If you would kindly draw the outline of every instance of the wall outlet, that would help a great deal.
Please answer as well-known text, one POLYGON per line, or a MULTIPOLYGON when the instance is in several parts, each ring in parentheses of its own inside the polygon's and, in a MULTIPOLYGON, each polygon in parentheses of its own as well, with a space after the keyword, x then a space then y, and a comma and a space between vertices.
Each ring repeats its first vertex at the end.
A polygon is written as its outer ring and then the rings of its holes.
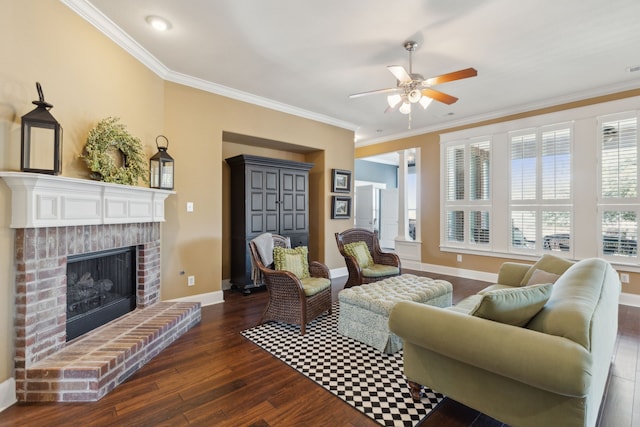
POLYGON ((460 254, 458 254, 456 258, 457 262, 462 262, 462 255, 460 254))
POLYGON ((629 283, 629 274, 627 273, 620 273, 620 279, 622 283, 629 283))
POLYGON ((194 286, 195 284, 195 276, 188 276, 188 286, 194 286))
POLYGON ((194 203, 192 202, 187 202, 186 204, 186 208, 187 212, 193 212, 194 210, 194 203))

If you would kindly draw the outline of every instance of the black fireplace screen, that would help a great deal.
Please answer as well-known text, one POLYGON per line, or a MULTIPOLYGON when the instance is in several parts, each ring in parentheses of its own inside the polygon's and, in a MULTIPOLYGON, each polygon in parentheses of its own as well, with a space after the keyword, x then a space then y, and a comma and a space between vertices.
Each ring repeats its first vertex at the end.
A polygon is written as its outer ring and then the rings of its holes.
POLYGON ((67 261, 67 341, 79 336, 135 309, 136 305, 135 291, 136 273, 136 247, 125 248, 70 257, 67 261))

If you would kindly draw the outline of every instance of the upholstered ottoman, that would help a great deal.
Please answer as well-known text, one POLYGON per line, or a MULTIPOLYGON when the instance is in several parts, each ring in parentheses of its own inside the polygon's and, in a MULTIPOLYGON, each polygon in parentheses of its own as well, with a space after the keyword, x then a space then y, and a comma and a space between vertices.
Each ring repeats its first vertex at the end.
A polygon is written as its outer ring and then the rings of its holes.
POLYGON ((389 314, 394 305, 399 301, 412 301, 440 307, 447 307, 452 305, 452 284, 446 281, 406 274, 371 283, 345 289, 339 292, 338 297, 340 306, 338 328, 341 334, 357 340, 373 347, 382 352, 391 354, 401 349, 403 344, 401 339, 390 331, 388 325, 389 314))

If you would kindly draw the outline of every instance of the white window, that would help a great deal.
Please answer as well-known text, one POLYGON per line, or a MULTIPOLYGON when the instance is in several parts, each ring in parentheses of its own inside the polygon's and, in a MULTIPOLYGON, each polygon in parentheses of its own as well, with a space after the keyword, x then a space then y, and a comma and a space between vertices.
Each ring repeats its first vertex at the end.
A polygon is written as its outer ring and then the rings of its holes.
POLYGON ((600 147, 600 181, 599 204, 600 221, 599 246, 599 255, 621 261, 637 261, 638 219, 640 211, 640 200, 638 196, 638 144, 637 113, 633 112, 599 118, 598 123, 600 147))
POLYGON ((571 224, 572 210, 571 187, 571 159, 572 129, 569 123, 512 132, 510 134, 510 231, 510 251, 539 254, 543 251, 556 251, 571 252, 572 228, 571 224))
POLYGON ((474 247, 483 246, 487 248, 491 241, 490 217, 491 213, 491 144, 489 139, 476 139, 462 143, 454 143, 446 147, 444 163, 446 186, 446 195, 444 199, 446 217, 444 221, 444 244, 449 246, 464 247, 474 247))
POLYGON ((640 230, 640 145, 638 126, 640 122, 640 96, 629 98, 445 133, 441 135, 441 227, 440 246, 442 251, 475 253, 506 258, 533 260, 548 252, 571 259, 605 257, 615 266, 625 265, 640 269, 640 258, 637 247, 640 230))

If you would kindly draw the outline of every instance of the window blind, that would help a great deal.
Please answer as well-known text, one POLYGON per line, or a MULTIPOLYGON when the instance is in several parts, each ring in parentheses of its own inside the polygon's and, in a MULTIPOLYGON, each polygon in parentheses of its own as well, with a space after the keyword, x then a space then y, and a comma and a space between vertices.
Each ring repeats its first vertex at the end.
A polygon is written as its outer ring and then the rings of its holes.
POLYGON ((480 139, 459 144, 453 144, 445 148, 445 162, 446 196, 444 200, 446 212, 446 220, 444 226, 445 243, 458 247, 475 244, 488 244, 490 240, 491 173, 491 140, 480 139))
POLYGON ((627 119, 603 122, 601 126, 602 141, 601 148, 601 194, 603 198, 637 198, 638 162, 637 121, 635 117, 627 119))
POLYGON ((638 144, 637 115, 631 113, 610 119, 604 118, 600 120, 601 159, 600 164, 600 209, 601 213, 600 254, 606 257, 633 259, 637 260, 638 222, 638 212, 640 208, 640 200, 638 196, 638 144))

